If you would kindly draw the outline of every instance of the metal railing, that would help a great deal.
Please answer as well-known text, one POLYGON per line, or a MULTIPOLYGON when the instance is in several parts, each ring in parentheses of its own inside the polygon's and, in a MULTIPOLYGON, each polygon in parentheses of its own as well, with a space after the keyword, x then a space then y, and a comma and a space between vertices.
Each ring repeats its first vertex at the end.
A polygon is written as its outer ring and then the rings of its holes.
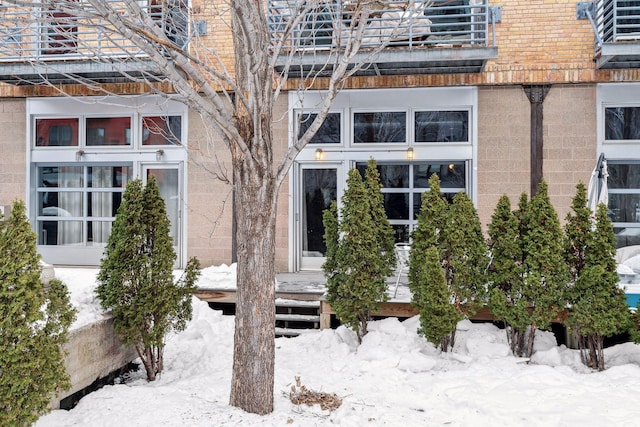
POLYGON ((593 22, 597 36, 597 45, 606 42, 612 42, 632 40, 640 40, 640 1, 636 0, 596 0, 592 16, 593 22))
MULTIPOLYGON (((487 0, 379 0, 370 2, 371 7, 366 26, 362 36, 362 48, 377 47, 384 43, 391 47, 400 46, 408 48, 444 45, 489 45, 489 24, 493 22, 487 0)), ((342 0, 325 0, 313 9, 304 9, 305 2, 298 0, 268 0, 268 16, 274 45, 285 36, 285 47, 297 50, 319 50, 344 47, 354 35, 354 27, 358 22, 361 12, 356 1, 342 0), (291 22, 302 14, 299 22, 292 28, 291 22)), ((495 36, 490 42, 495 46, 495 36)))
MULTIPOLYGON (((45 7, 46 3, 37 3, 39 7, 26 8, 4 4, 0 5, 0 62, 37 61, 46 60, 50 61, 90 59, 126 58, 148 56, 129 40, 114 32, 108 24, 91 17, 91 7, 79 0, 83 11, 76 16, 56 9, 45 7)), ((169 6, 172 2, 163 2, 164 6, 145 5, 141 8, 159 25, 170 40, 179 47, 185 48, 189 43, 188 12, 180 3, 173 2, 173 7, 169 6)), ((118 14, 135 16, 131 10, 126 8, 123 2, 109 0, 118 14)))

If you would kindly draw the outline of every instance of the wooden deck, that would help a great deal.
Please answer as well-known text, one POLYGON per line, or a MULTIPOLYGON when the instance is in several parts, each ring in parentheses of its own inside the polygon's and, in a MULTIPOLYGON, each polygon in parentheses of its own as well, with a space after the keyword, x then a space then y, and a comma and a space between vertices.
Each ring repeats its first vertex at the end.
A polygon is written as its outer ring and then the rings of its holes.
MULTIPOLYGON (((306 301, 315 301, 319 302, 320 329, 327 329, 331 328, 331 318, 336 315, 331 306, 324 298, 324 292, 314 292, 306 291, 300 292, 287 291, 283 292, 276 292, 276 299, 283 300, 306 301)), ((410 318, 418 314, 417 310, 408 301, 396 300, 391 300, 380 305, 380 310, 374 313, 373 316, 386 317, 410 318)), ((199 289, 194 295, 206 302, 236 304, 236 292, 232 290, 199 289)), ((471 320, 482 321, 491 321, 495 320, 493 316, 487 308, 481 308, 475 315, 471 317, 471 320)))

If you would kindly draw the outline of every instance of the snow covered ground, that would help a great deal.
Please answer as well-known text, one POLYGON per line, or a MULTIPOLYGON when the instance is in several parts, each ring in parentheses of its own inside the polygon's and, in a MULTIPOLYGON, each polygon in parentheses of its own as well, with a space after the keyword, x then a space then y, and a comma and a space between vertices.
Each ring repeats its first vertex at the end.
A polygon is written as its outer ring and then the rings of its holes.
MULTIPOLYGON (((108 386, 83 398, 72 411, 57 410, 41 418, 36 427, 69 426, 286 426, 436 426, 599 426, 640 425, 636 404, 640 399, 640 346, 629 343, 606 349, 607 370, 601 373, 588 370, 581 364, 576 351, 556 346, 554 335, 542 332, 536 339, 536 352, 531 361, 510 356, 504 332, 489 324, 473 324, 465 320, 459 324, 455 350, 450 353, 441 353, 417 334, 418 317, 401 322, 394 318, 372 322, 369 333, 359 347, 355 334, 343 327, 276 340, 275 411, 266 417, 249 414, 228 405, 232 364, 233 318, 210 309, 207 304, 194 298, 194 317, 186 330, 168 338, 165 354, 165 371, 157 381, 148 384, 141 369, 123 384, 108 386), (341 407, 332 412, 290 402, 289 393, 297 375, 307 388, 320 392, 334 393, 343 399, 341 407)), ((93 296, 94 270, 56 269, 56 275, 67 283, 72 292, 72 302, 81 310, 73 328, 102 317, 102 313, 93 296)), ((222 266, 204 270, 201 286, 207 287, 219 280, 221 285, 235 279, 233 269, 222 266)))

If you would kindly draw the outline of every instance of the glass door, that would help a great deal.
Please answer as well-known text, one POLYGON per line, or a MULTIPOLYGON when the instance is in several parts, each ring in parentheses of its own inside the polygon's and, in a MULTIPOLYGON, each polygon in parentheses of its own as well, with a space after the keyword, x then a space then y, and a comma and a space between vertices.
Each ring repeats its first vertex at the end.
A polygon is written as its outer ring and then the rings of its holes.
POLYGON ((298 224, 298 240, 297 244, 298 250, 299 270, 320 269, 325 260, 326 250, 324 239, 323 213, 338 196, 338 179, 339 165, 301 165, 299 176, 299 187, 296 217, 298 224))
POLYGON ((151 175, 155 177, 159 190, 161 196, 165 202, 167 215, 170 221, 170 235, 173 240, 174 249, 177 255, 176 262, 176 267, 180 269, 182 260, 181 251, 182 211, 182 190, 181 169, 180 165, 143 165, 143 174, 145 185, 147 180, 151 175))

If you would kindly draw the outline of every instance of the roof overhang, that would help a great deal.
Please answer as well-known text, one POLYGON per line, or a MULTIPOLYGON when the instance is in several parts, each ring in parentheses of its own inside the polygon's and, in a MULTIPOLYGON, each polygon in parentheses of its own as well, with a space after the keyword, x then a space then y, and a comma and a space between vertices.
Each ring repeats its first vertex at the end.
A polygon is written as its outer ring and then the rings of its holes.
MULTIPOLYGON (((498 47, 475 47, 461 47, 432 47, 408 49, 386 49, 372 56, 369 52, 364 51, 356 54, 350 62, 354 65, 365 64, 362 69, 356 72, 354 76, 376 76, 399 75, 472 73, 478 73, 482 71, 488 60, 498 58, 498 47)), ((299 51, 292 56, 287 54, 280 55, 276 60, 276 72, 282 72, 289 61, 290 65, 288 73, 289 78, 297 78, 310 76, 321 77, 326 77, 330 75, 339 56, 336 52, 328 51, 309 50, 299 51)))
POLYGON ((607 42, 602 44, 595 57, 596 65, 598 69, 617 69, 640 68, 640 40, 627 41, 607 42))
POLYGON ((34 85, 46 83, 53 84, 71 84, 83 82, 100 83, 116 83, 129 82, 138 78, 154 79, 162 76, 152 62, 143 58, 130 58, 126 60, 100 61, 87 59, 62 61, 6 62, 0 62, 0 82, 15 85, 34 85))

